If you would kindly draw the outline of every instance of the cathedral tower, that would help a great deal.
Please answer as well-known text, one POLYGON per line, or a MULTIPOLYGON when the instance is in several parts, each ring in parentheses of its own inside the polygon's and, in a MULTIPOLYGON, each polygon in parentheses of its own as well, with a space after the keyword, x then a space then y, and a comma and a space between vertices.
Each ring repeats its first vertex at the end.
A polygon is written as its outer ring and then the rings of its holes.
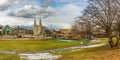
POLYGON ((36 18, 35 16, 34 23, 34 31, 33 32, 35 36, 37 32, 37 28, 36 25, 37 27, 36 22, 36 18))
POLYGON ((34 35, 41 35, 42 31, 42 24, 41 19, 40 17, 39 24, 38 26, 36 22, 36 17, 34 20, 34 35))
POLYGON ((42 24, 41 19, 40 17, 39 24, 40 30, 39 28, 41 34, 42 32, 42 24))
POLYGON ((36 25, 36 16, 34 20, 34 25, 36 25))

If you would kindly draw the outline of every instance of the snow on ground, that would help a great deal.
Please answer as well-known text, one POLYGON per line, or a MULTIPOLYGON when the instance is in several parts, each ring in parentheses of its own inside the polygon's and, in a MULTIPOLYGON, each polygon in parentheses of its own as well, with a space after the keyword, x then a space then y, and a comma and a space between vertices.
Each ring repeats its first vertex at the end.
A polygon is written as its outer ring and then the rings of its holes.
MULTIPOLYGON (((43 53, 41 53, 29 54, 31 53, 27 54, 22 54, 24 53, 19 54, 21 59, 22 60, 22 59, 35 60, 40 60, 41 59, 46 60, 50 60, 57 59, 61 57, 61 55, 53 55, 47 52, 43 53)), ((58 49, 58 51, 66 50, 79 48, 81 49, 76 49, 78 50, 76 51, 81 50, 85 48, 90 48, 97 47, 105 45, 106 44, 96 44, 94 45, 82 46, 70 47, 66 49, 58 49)), ((75 51, 77 50, 73 50, 71 51, 75 51)), ((52 51, 54 51, 53 49, 52 51)), ((55 51, 56 51, 56 50, 55 49, 55 51)))
POLYGON ((104 46, 106 44, 95 44, 97 45, 92 45, 84 46, 78 47, 80 46, 76 47, 78 46, 74 47, 69 47, 72 49, 71 52, 83 50, 85 48, 91 48, 95 47, 104 46))
POLYGON ((104 46, 106 44, 97 44, 93 45, 83 46, 79 47, 81 46, 75 47, 70 47, 71 49, 80 48, 82 49, 87 48, 91 48, 95 47, 104 46))
POLYGON ((61 57, 61 55, 53 55, 49 53, 38 53, 34 54, 18 54, 20 55, 20 59, 22 60, 22 59, 35 60, 42 60, 40 59, 45 60, 50 60, 57 59, 61 57))

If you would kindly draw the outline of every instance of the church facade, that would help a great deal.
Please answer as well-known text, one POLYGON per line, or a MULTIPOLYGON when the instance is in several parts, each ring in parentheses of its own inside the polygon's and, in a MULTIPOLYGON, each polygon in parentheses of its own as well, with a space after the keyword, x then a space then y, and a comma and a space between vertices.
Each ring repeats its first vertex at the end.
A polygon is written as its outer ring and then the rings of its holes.
POLYGON ((38 36, 42 34, 42 24, 41 19, 40 17, 39 24, 37 26, 36 19, 35 17, 34 22, 34 27, 33 34, 36 36, 38 36))

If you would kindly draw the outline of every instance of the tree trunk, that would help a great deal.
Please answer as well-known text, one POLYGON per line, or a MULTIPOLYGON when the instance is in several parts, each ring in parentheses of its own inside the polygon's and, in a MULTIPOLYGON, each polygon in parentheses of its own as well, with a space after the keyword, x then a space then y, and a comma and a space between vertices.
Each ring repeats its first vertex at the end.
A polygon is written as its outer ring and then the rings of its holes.
POLYGON ((115 44, 115 47, 119 48, 118 47, 120 38, 117 38, 117 40, 115 44))
POLYGON ((114 47, 113 38, 114 37, 108 37, 109 39, 109 44, 112 49, 114 47))
POLYGON ((118 47, 120 38, 120 34, 118 34, 116 44, 115 42, 115 47, 118 48, 120 47, 118 47))

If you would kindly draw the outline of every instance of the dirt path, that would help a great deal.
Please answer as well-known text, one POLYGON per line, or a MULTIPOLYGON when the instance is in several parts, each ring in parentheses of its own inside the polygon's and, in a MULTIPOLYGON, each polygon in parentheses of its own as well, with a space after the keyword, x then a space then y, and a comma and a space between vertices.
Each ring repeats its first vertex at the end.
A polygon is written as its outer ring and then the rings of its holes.
POLYGON ((9 54, 16 54, 20 56, 20 60, 24 59, 33 60, 41 60, 39 59, 46 60, 52 60, 57 59, 61 57, 61 55, 54 55, 50 54, 52 53, 60 51, 69 50, 73 49, 80 48, 79 51, 86 48, 91 48, 96 47, 103 46, 106 44, 97 44, 93 45, 83 46, 80 45, 66 48, 62 48, 50 50, 47 50, 35 52, 14 52, 4 51, 0 51, 0 53, 9 54))
POLYGON ((61 51, 73 49, 80 48, 81 49, 90 48, 97 47, 105 45, 106 44, 93 44, 95 45, 82 46, 81 45, 75 46, 64 48, 55 49, 51 50, 47 50, 35 52, 16 52, 4 51, 0 51, 0 53, 11 54, 24 54, 22 53, 26 54, 30 54, 41 53, 51 53, 61 51))

